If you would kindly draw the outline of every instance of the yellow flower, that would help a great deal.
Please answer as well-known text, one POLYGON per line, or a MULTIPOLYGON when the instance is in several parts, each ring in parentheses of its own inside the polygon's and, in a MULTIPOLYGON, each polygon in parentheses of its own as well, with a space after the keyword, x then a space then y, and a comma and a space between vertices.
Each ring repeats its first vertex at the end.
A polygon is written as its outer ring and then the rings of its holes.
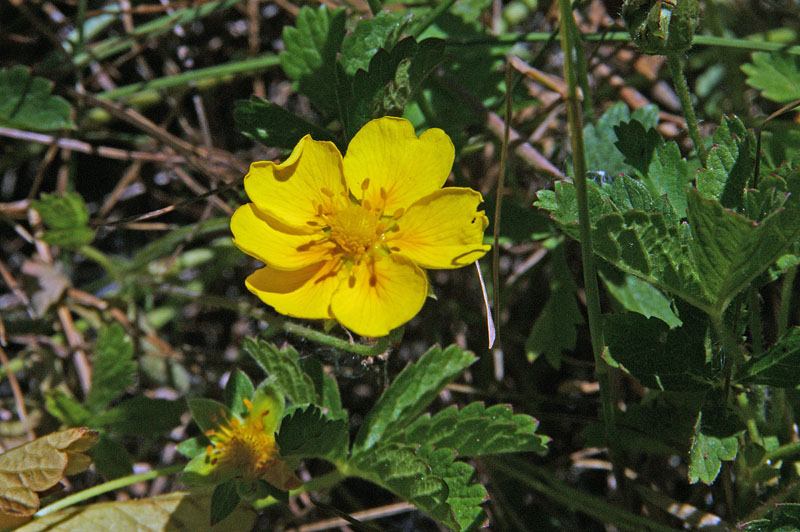
POLYGON ((282 314, 309 319, 334 319, 359 335, 374 337, 382 336, 414 317, 422 307, 429 289, 425 269, 450 269, 469 265, 484 255, 491 246, 481 244, 488 221, 483 211, 476 210, 483 197, 471 188, 443 187, 454 161, 454 147, 448 136, 440 129, 429 129, 417 137, 411 123, 402 118, 386 117, 368 122, 353 138, 343 158, 333 143, 313 140, 309 135, 300 140, 287 160, 280 164, 267 161, 253 162, 245 179, 245 189, 252 202, 237 209, 230 223, 236 246, 266 264, 246 279, 247 288, 282 314))

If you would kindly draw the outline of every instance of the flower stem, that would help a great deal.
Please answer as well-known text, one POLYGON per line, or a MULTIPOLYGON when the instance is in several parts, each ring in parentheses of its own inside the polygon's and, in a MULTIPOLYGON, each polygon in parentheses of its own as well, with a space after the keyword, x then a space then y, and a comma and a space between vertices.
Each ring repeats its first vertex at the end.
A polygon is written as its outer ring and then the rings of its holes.
POLYGON ((692 104, 687 82, 683 72, 683 68, 681 60, 677 53, 672 52, 667 54, 667 58, 674 85, 681 104, 682 111, 686 120, 688 129, 696 150, 704 167, 707 165, 707 152, 700 135, 696 116, 692 104))
POLYGON ((115 281, 120 281, 120 274, 117 267, 109 257, 98 249, 88 245, 84 245, 80 247, 78 251, 101 266, 105 270, 109 277, 115 281))
POLYGON ((42 517, 105 493, 115 490, 140 482, 148 481, 159 477, 177 473, 183 470, 185 464, 176 464, 171 466, 142 473, 127 476, 109 481, 104 483, 84 490, 61 499, 43 508, 36 513, 34 517, 42 517))
POLYGON ((778 337, 782 337, 787 333, 789 325, 791 313, 791 302, 794 284, 798 269, 798 265, 792 265, 787 271, 784 277, 781 290, 781 299, 778 323, 778 337))
POLYGON ((410 36, 417 38, 421 34, 432 24, 434 23, 436 19, 448 10, 454 4, 456 0, 441 0, 437 6, 429 12, 427 16, 409 31, 410 36))
POLYGON ((616 459, 616 436, 615 413, 610 387, 608 366, 602 358, 603 342, 598 283, 591 236, 591 222, 589 213, 582 117, 582 112, 577 95, 577 80, 573 61, 575 46, 570 26, 574 21, 569 0, 559 0, 561 24, 561 45, 564 56, 564 71, 568 89, 567 107, 574 172, 574 184, 576 192, 578 212, 582 262, 589 325, 592 348, 600 392, 606 444, 609 449, 616 479, 620 489, 624 494, 624 471, 616 459))

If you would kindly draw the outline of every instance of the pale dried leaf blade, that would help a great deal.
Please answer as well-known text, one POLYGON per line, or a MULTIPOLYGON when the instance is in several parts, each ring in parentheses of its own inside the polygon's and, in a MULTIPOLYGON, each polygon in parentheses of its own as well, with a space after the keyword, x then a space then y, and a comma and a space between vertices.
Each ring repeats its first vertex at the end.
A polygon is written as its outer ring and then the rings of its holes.
POLYGON ((0 512, 14 516, 30 516, 38 510, 39 500, 37 493, 53 488, 66 474, 74 474, 84 470, 92 463, 86 456, 79 453, 90 448, 98 438, 98 433, 84 427, 69 429, 47 435, 0 454, 0 512))
POLYGON ((479 262, 477 260, 475 263, 482 292, 483 299, 485 307, 487 321, 488 343, 488 348, 491 349, 496 339, 496 331, 492 315, 488 297, 485 285, 480 268, 479 262))
POLYGON ((212 527, 209 519, 210 493, 197 494, 182 492, 175 492, 166 495, 130 501, 98 503, 80 507, 74 507, 39 518, 16 530, 16 532, 104 532, 111 530, 118 532, 174 532, 181 531, 204 532, 243 532, 251 530, 255 522, 256 514, 252 509, 241 505, 227 517, 212 527))

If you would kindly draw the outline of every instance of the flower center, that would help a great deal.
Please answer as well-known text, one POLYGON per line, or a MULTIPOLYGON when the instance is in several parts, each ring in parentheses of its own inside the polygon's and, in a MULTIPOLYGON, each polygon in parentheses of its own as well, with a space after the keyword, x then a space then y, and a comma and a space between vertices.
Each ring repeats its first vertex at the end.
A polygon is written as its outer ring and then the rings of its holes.
POLYGON ((359 205, 353 204, 332 216, 330 220, 330 238, 348 253, 357 254, 363 254, 378 241, 381 235, 381 230, 378 217, 373 213, 359 205))
POLYGON ((221 465, 239 470, 244 476, 252 478, 260 478, 267 472, 277 457, 277 450, 274 438, 263 432, 262 428, 250 423, 241 424, 236 419, 229 425, 216 431, 209 431, 214 447, 208 450, 212 463, 221 462, 221 465))

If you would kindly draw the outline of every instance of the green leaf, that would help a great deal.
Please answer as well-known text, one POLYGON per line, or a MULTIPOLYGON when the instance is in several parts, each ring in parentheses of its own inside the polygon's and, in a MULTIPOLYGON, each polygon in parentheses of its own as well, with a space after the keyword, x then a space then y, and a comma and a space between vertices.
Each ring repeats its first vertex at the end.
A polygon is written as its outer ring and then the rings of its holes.
POLYGON ((800 529, 800 504, 794 503, 784 503, 775 505, 774 509, 771 509, 763 519, 759 519, 740 524, 739 529, 745 532, 795 532, 800 529))
POLYGON ((747 84, 762 91, 762 96, 776 102, 788 102, 793 100, 800 99, 800 56, 770 52, 757 52, 752 55, 753 64, 745 64, 740 67, 747 75, 747 84))
POLYGON ((45 403, 47 411, 66 425, 74 427, 85 425, 91 414, 85 407, 70 397, 63 391, 59 389, 54 389, 45 394, 45 403))
POLYGON ((380 49, 391 49, 404 29, 411 20, 412 15, 401 12, 381 11, 371 19, 363 19, 359 21, 354 31, 346 35, 342 44, 341 55, 339 59, 347 75, 352 77, 358 69, 367 70, 371 60, 380 49))
POLYGON ((315 386, 310 376, 305 373, 298 362, 299 355, 292 347, 286 346, 280 350, 274 345, 263 340, 246 338, 243 342, 243 350, 249 354, 273 381, 283 394, 295 404, 308 404, 317 402, 315 386))
POLYGON ((304 94, 323 112, 334 113, 338 111, 338 102, 331 89, 337 85, 337 55, 340 51, 345 34, 345 25, 346 15, 345 10, 340 8, 332 11, 324 5, 315 10, 307 7, 301 9, 297 15, 295 27, 285 26, 283 33, 284 52, 280 56, 281 65, 288 76, 298 82, 299 91, 304 94))
POLYGON ((316 357, 307 357, 300 360, 300 363, 304 371, 313 381, 319 399, 317 404, 330 419, 342 419, 347 420, 348 416, 346 411, 342 406, 338 385, 334 377, 325 373, 323 366, 316 357))
POLYGON ((613 178, 622 173, 633 174, 635 169, 625 162, 625 157, 615 145, 618 139, 614 128, 623 122, 627 122, 632 119, 641 124, 646 131, 657 126, 658 110, 654 105, 645 106, 631 113, 625 103, 619 102, 609 108, 595 124, 587 124, 584 128, 584 132, 586 159, 586 166, 589 171, 601 172, 613 178))
POLYGON ((317 406, 310 405, 304 409, 297 408, 290 414, 284 417, 276 439, 282 456, 295 456, 303 458, 313 457, 325 459, 332 462, 340 462, 346 458, 349 444, 349 436, 347 424, 343 419, 330 419, 317 406))
POLYGON ((123 477, 131 474, 133 470, 133 466, 130 455, 124 445, 114 438, 110 437, 106 434, 102 434, 97 442, 89 452, 97 471, 102 475, 108 479, 114 479, 123 477))
POLYGON ((760 357, 751 359, 736 378, 736 382, 751 384, 760 384, 783 388, 796 389, 800 383, 800 327, 795 327, 791 329, 760 357))
POLYGON ((302 137, 310 133, 315 140, 336 142, 336 137, 328 130, 311 123, 279 106, 252 95, 250 100, 240 100, 235 103, 234 116, 237 130, 252 139, 266 146, 292 149, 302 137))
POLYGON ((17 65, 7 69, 0 70, 0 125, 8 127, 39 131, 50 131, 73 128, 75 126, 70 117, 71 111, 71 106, 65 99, 51 94, 53 83, 43 78, 31 75, 27 67, 17 65))
POLYGON ((366 451, 377 444, 384 436, 403 429, 412 419, 419 415, 444 387, 466 368, 478 359, 473 354, 454 345, 443 350, 437 346, 433 347, 421 357, 419 361, 406 367, 394 380, 367 415, 356 437, 353 454, 366 451))
POLYGON ((441 477, 433 473, 430 466, 425 459, 417 455, 414 447, 396 444, 374 446, 352 457, 348 463, 348 473, 368 480, 385 488, 413 504, 444 524, 454 529, 459 529, 458 525, 445 503, 449 493, 447 485, 441 477))
POLYGON ((742 209, 742 201, 744 190, 753 176, 755 157, 756 140, 753 132, 747 130, 741 120, 735 117, 723 117, 722 123, 714 135, 714 145, 709 151, 706 168, 700 170, 697 177, 697 190, 706 198, 718 199, 723 207, 738 210, 742 209))
POLYGON ((442 60, 445 45, 442 39, 426 39, 418 43, 413 38, 409 37, 400 41, 389 51, 381 49, 373 56, 369 63, 368 71, 358 70, 355 74, 352 85, 352 94, 347 105, 347 133, 350 138, 369 120, 387 115, 401 116, 406 105, 412 100, 426 78, 442 60))
POLYGON ((735 459, 738 449, 738 441, 735 436, 720 438, 706 435, 698 429, 702 416, 698 416, 698 421, 691 444, 688 472, 689 481, 693 484, 701 481, 709 485, 713 483, 719 473, 721 466, 721 461, 730 461, 735 459))
POLYGON ((159 435, 170 431, 180 424, 180 418, 186 410, 183 401, 154 398, 138 395, 115 406, 94 417, 90 421, 90 425, 106 427, 110 431, 118 434, 140 436, 159 435))
POLYGON ((794 193, 786 202, 783 209, 770 215, 762 223, 757 223, 721 206, 716 200, 704 200, 693 188, 689 195, 689 221, 693 236, 691 247, 704 288, 710 300, 714 301, 717 311, 721 312, 735 295, 748 286, 753 279, 777 260, 800 237, 800 198, 795 197, 800 190, 800 179, 796 179, 792 189, 794 193))
POLYGON ((499 404, 487 408, 482 402, 473 402, 459 410, 456 406, 451 406, 433 416, 425 415, 412 422, 406 429, 395 436, 398 440, 411 444, 429 445, 439 448, 443 447, 455 450, 459 457, 465 457, 514 452, 532 451, 542 454, 546 452, 546 444, 550 438, 535 433, 540 423, 530 415, 514 414, 510 405, 499 404))
POLYGON ((525 345, 526 355, 531 363, 543 354, 549 364, 556 369, 560 368, 562 352, 575 350, 577 340, 577 326, 584 322, 583 316, 577 303, 575 295, 577 287, 573 281, 562 243, 552 251, 552 263, 550 285, 550 297, 535 322, 525 345))
POLYGON ((681 157, 680 151, 676 142, 671 141, 659 145, 655 150, 652 160, 646 172, 651 192, 658 197, 665 195, 679 217, 683 219, 686 215, 687 204, 686 193, 693 177, 687 161, 681 157))
POLYGON ((205 435, 200 435, 183 441, 176 446, 176 450, 182 455, 188 458, 194 458, 206 452, 207 446, 211 443, 205 435))
POLYGON ((236 415, 243 418, 249 412, 249 408, 244 400, 251 401, 255 392, 255 387, 250 379, 244 372, 237 368, 230 375, 225 388, 225 402, 236 415))
POLYGON ((600 263, 598 273, 610 295, 626 310, 639 313, 646 317, 655 317, 666 323, 672 328, 679 326, 683 323, 675 314, 672 308, 671 299, 667 297, 659 290, 653 286, 632 275, 621 272, 605 263, 600 263))
POLYGON ((136 364, 133 360, 133 343, 119 323, 115 323, 101 330, 95 345, 94 368, 91 388, 86 399, 86 405, 92 413, 99 413, 114 399, 124 393, 126 389, 135 383, 136 364))
POLYGON ((448 488, 446 503, 453 517, 459 526, 456 530, 465 531, 476 530, 488 525, 488 517, 480 505, 487 501, 489 497, 485 489, 481 484, 474 482, 475 471, 471 466, 463 462, 455 461, 456 455, 453 449, 443 448, 436 448, 427 445, 420 448, 418 455, 424 458, 431 467, 432 472, 444 480, 448 488))
POLYGON ((94 231, 87 226, 89 214, 81 196, 73 192, 68 192, 62 195, 56 194, 42 194, 40 199, 32 202, 32 206, 41 216, 44 223, 48 228, 42 237, 45 242, 70 249, 76 249, 83 245, 89 244, 94 239, 94 231))
POLYGON ((604 315, 603 329, 607 350, 605 357, 611 356, 610 362, 618 363, 645 386, 658 390, 679 391, 701 390, 708 387, 709 383, 705 373, 705 348, 704 344, 707 325, 700 316, 693 320, 683 319, 684 326, 672 330, 667 324, 656 318, 648 318, 636 313, 604 315))
POLYGON ((652 160, 654 152, 664 141, 655 128, 646 129, 641 123, 635 120, 623 122, 613 127, 617 139, 614 145, 624 157, 624 163, 636 169, 642 176, 646 176, 652 160))
POLYGON ((240 498, 237 490, 236 481, 231 480, 216 486, 212 494, 210 504, 210 525, 213 526, 228 517, 236 508, 239 504, 240 498))

